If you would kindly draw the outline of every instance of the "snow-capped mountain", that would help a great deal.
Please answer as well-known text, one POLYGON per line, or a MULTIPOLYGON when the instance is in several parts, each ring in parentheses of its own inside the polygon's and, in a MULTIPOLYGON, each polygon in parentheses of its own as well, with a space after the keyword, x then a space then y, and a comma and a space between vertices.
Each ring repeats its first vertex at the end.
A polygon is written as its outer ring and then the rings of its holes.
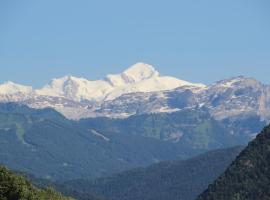
POLYGON ((10 81, 6 82, 5 83, 0 85, 0 94, 3 95, 9 95, 19 93, 25 94, 29 94, 29 93, 33 92, 33 88, 29 86, 25 86, 14 83, 10 81))
POLYGON ((237 116, 243 114, 257 114, 263 118, 269 118, 269 108, 265 105, 269 105, 269 97, 268 97, 270 93, 269 86, 264 85, 256 80, 252 78, 248 78, 241 76, 238 77, 236 77, 220 81, 214 84, 209 86, 207 90, 201 93, 200 97, 200 101, 205 106, 209 108, 213 116, 217 119, 223 119, 229 117, 237 116))
POLYGON ((211 114, 216 119, 221 120, 228 118, 244 115, 255 115, 259 116, 264 120, 270 120, 270 87, 262 84, 254 79, 242 77, 235 77, 218 82, 203 89, 194 90, 194 89, 187 86, 180 87, 172 90, 143 93, 133 93, 122 95, 110 101, 104 101, 95 111, 95 113, 107 116, 127 116, 137 114, 156 112, 174 112, 182 109, 195 108, 207 108, 211 114))
POLYGON ((270 120, 270 86, 261 83, 254 79, 240 76, 220 81, 208 86, 202 84, 192 83, 167 76, 163 76, 150 65, 142 63, 138 63, 119 74, 105 76, 107 77, 102 80, 97 80, 91 81, 84 78, 79 78, 71 76, 65 76, 61 78, 54 79, 47 85, 40 89, 34 89, 28 86, 24 86, 9 82, 0 85, 0 101, 4 102, 13 101, 22 103, 35 108, 51 107, 57 110, 69 118, 74 119, 89 117, 103 116, 121 118, 137 114, 163 112, 172 112, 180 110, 201 107, 208 109, 212 116, 219 120, 245 115, 255 115, 264 120, 270 120))
POLYGON ((20 101, 21 101, 28 98, 32 96, 34 92, 33 88, 30 86, 25 86, 8 81, 0 85, 0 102, 20 101))
POLYGON ((98 80, 92 81, 82 78, 78 78, 71 76, 67 76, 57 79, 53 79, 50 84, 41 89, 36 91, 37 95, 49 96, 62 97, 66 98, 70 100, 79 101, 85 100, 99 102, 101 101, 112 100, 124 94, 136 92, 149 92, 169 90, 179 87, 184 86, 191 86, 203 88, 205 86, 201 84, 195 84, 185 81, 180 80, 172 77, 160 76, 158 72, 150 65, 142 63, 138 63, 125 70, 123 73, 114 75, 109 75, 103 80, 98 80))

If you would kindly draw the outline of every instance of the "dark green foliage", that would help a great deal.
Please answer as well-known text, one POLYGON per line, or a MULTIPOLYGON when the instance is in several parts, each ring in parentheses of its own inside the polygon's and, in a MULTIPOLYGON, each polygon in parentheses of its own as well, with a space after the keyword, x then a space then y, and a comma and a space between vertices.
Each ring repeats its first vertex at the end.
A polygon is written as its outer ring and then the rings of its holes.
POLYGON ((51 188, 43 189, 45 190, 35 188, 30 182, 26 180, 22 177, 15 174, 8 170, 4 167, 0 166, 0 199, 3 200, 67 200, 71 200, 71 198, 67 198, 56 192, 51 188))
POLYGON ((198 200, 258 200, 270 200, 270 126, 268 126, 257 136, 255 140, 249 143, 248 147, 241 152, 241 153, 227 170, 212 184, 209 187, 203 194, 198 197, 198 200))
MULTIPOLYGON (((47 191, 49 187, 49 190, 53 190, 51 189, 53 188, 59 187, 64 192, 66 192, 60 185, 50 180, 46 179, 38 178, 34 176, 31 174, 23 172, 16 172, 18 171, 14 172, 19 176, 25 178, 25 179, 30 181, 36 188, 39 188, 47 191)), ((80 196, 80 199, 85 200, 104 200, 106 199, 99 196, 88 192, 87 194, 84 194, 80 196)), ((77 194, 75 190, 74 192, 76 194, 77 194)), ((73 196, 75 196, 74 193, 73 196)))
POLYGON ((141 168, 121 173, 117 175, 107 178, 102 178, 95 181, 78 180, 66 182, 64 185, 58 185, 58 189, 63 192, 79 199, 83 199, 82 196, 90 192, 104 196, 108 199, 115 200, 176 200, 174 199, 183 200, 192 200, 206 188, 208 184, 212 181, 228 167, 232 161, 238 154, 241 151, 242 147, 236 147, 234 148, 211 151, 197 157, 183 161, 178 161, 164 162, 145 168, 141 168))

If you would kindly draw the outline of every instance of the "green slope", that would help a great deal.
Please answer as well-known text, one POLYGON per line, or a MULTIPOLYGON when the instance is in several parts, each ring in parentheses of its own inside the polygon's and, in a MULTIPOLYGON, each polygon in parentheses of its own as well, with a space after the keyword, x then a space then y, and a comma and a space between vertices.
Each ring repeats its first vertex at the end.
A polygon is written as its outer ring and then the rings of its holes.
POLYGON ((262 132, 257 136, 255 140, 249 143, 249 144, 241 153, 227 170, 212 184, 208 188, 204 193, 199 196, 197 200, 258 200, 270 200, 270 126, 264 128, 262 132))
POLYGON ((68 120, 57 112, 51 109, 36 110, 20 105, 10 103, 8 104, 0 104, 0 162, 12 169, 29 173, 42 178, 46 178, 54 180, 66 180, 85 177, 90 178, 108 175, 132 168, 142 166, 146 166, 160 160, 168 160, 180 158, 197 153, 173 143, 147 137, 141 135, 129 134, 125 132, 113 132, 104 130, 100 131, 90 126, 84 126, 75 121, 68 120))
POLYGON ((111 200, 176 200, 194 200, 198 194, 207 188, 208 184, 220 175, 239 153, 243 147, 236 147, 234 148, 217 150, 209 152, 188 160, 182 161, 172 161, 153 165, 149 167, 136 169, 121 173, 111 177, 98 179, 94 181, 78 180, 70 181, 58 186, 60 191, 69 195, 83 200, 86 195, 90 192, 103 196, 111 200))
POLYGON ((255 116, 249 116, 231 121, 229 119, 222 121, 217 121, 211 117, 208 110, 197 108, 199 109, 187 109, 171 113, 158 113, 137 115, 124 119, 114 119, 104 118, 84 119, 79 122, 82 127, 91 127, 101 132, 122 133, 132 135, 138 135, 153 138, 164 141, 169 141, 189 150, 195 149, 201 152, 213 149, 230 147, 238 145, 246 145, 251 140, 250 135, 245 133, 257 133, 267 124, 255 116), (238 123, 234 123, 235 120, 238 123))
MULTIPOLYGON (((248 139, 244 137, 238 137, 237 131, 231 134, 231 127, 227 124, 228 122, 217 121, 210 117, 209 113, 204 110, 184 110, 173 113, 163 113, 133 116, 126 119, 113 119, 103 118, 87 119, 79 121, 73 121, 65 118, 60 114, 52 109, 44 109, 38 110, 29 108, 25 106, 12 103, 0 104, 0 162, 12 169, 29 173, 41 178, 45 178, 53 180, 67 180, 81 178, 93 178, 106 176, 136 167, 144 167, 157 162, 180 159, 186 159, 212 149, 225 148, 238 145, 245 144, 248 139)), ((252 125, 249 129, 256 133, 255 125, 252 125)), ((261 124, 255 120, 258 128, 261 124)))
POLYGON ((26 180, 22 177, 15 174, 8 170, 4 167, 0 165, 0 199, 3 200, 71 200, 71 198, 64 197, 59 193, 56 192, 52 189, 48 189, 44 190, 35 188, 30 182, 26 180))

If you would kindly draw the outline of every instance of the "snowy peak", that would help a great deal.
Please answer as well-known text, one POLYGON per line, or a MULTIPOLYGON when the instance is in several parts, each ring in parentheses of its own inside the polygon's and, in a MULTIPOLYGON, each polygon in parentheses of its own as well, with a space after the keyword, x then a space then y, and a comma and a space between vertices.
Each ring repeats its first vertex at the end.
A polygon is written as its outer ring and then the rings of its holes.
POLYGON ((212 116, 218 119, 241 115, 246 113, 257 114, 263 119, 270 120, 270 85, 265 85, 254 79, 241 76, 231 78, 220 81, 208 86, 201 84, 194 83, 168 76, 162 76, 153 66, 143 63, 136 63, 121 73, 109 75, 105 78, 100 80, 89 80, 72 76, 66 76, 54 79, 42 88, 36 90, 31 87, 21 85, 11 82, 0 84, 0 102, 21 102, 35 108, 39 108, 50 107, 54 108, 66 116, 73 119, 78 119, 84 117, 102 116, 119 117, 126 117, 138 113, 163 112, 168 112, 175 111, 179 109, 204 106, 210 110, 212 116))
POLYGON ((74 77, 75 76, 65 76, 57 79, 53 79, 50 83, 39 90, 37 90, 38 95, 51 96, 58 96, 63 97, 74 100, 79 101, 82 99, 87 99, 91 92, 91 87, 90 83, 87 79, 74 77))
MULTIPOLYGON (((91 81, 83 78, 79 78, 72 76, 65 76, 60 78, 54 79, 48 84, 41 89, 33 90, 34 94, 40 96, 60 97, 79 102, 83 101, 100 102, 108 100, 112 100, 124 94, 142 92, 153 92, 169 90, 185 86, 190 86, 197 90, 198 89, 206 87, 201 84, 195 84, 172 77, 166 76, 160 76, 158 71, 151 65, 143 63, 136 63, 121 73, 119 74, 109 75, 104 79, 91 81)), ((11 93, 32 91, 32 87, 21 86, 10 82, 3 85, 0 89, 0 93, 11 93)))
POLYGON ((120 74, 111 74, 106 76, 105 81, 109 82, 112 86, 121 86, 129 84, 133 84, 138 83, 145 80, 157 77, 159 76, 159 72, 154 69, 154 67, 148 64, 142 63, 136 63, 124 71, 120 74))
POLYGON ((4 94, 4 95, 8 94, 25 93, 29 93, 33 92, 33 91, 32 87, 28 86, 26 86, 14 83, 10 81, 6 82, 0 85, 0 94, 4 94))
POLYGON ((42 89, 38 90, 37 89, 37 93, 41 95, 52 96, 64 96, 65 85, 66 87, 72 78, 70 77, 72 76, 65 76, 60 78, 54 79, 47 85, 45 85, 42 89))
POLYGON ((128 83, 134 83, 142 81, 146 79, 157 77, 159 76, 159 72, 155 70, 153 66, 143 63, 136 63, 126 70, 121 74, 122 78, 128 83))

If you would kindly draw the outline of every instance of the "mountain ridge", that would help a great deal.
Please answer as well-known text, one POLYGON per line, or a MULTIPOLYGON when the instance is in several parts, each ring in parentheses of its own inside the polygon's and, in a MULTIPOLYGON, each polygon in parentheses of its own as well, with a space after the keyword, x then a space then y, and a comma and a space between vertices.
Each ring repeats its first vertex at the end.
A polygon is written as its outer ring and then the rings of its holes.
POLYGON ((33 108, 43 108, 50 107, 55 109, 70 119, 77 119, 92 117, 126 118, 133 115, 148 113, 174 112, 183 109, 194 109, 204 107, 208 110, 215 119, 220 120, 236 118, 244 116, 255 115, 266 121, 270 121, 270 85, 263 84, 255 79, 242 76, 234 77, 219 81, 207 86, 200 84, 192 83, 171 77, 167 76, 162 76, 157 72, 153 66, 143 63, 137 63, 120 74, 108 75, 103 79, 94 81, 90 81, 84 78, 79 78, 72 76, 65 76, 61 78, 55 79, 41 89, 35 89, 10 82, 0 85, 0 102, 14 102, 21 103, 33 108))
POLYGON ((41 109, 36 109, 30 108, 24 105, 13 103, 0 103, 0 162, 13 169, 27 172, 39 177, 55 180, 67 180, 79 178, 89 178, 105 176, 135 167, 146 166, 150 164, 162 161, 188 158, 213 149, 230 147, 238 145, 245 145, 250 139, 250 133, 256 133, 258 129, 266 124, 258 122, 258 118, 240 120, 236 122, 240 127, 228 122, 218 121, 212 118, 206 110, 183 110, 178 112, 170 113, 146 114, 133 116, 126 119, 92 118, 77 121, 66 119, 63 115, 51 108, 41 109), (247 125, 246 129, 240 128, 247 125))
POLYGON ((204 84, 195 84, 175 78, 167 76, 161 76, 158 71, 157 72, 153 66, 143 63, 136 63, 124 71, 120 74, 111 74, 107 75, 104 79, 96 80, 89 80, 85 78, 80 77, 70 76, 70 75, 58 78, 54 78, 50 83, 39 89, 34 89, 30 86, 26 86, 17 84, 10 82, 5 83, 0 86, 11 85, 17 86, 14 93, 19 92, 25 93, 29 93, 30 90, 38 95, 60 97, 64 97, 71 100, 78 101, 86 100, 91 101, 98 101, 111 100, 123 94, 134 92, 148 92, 168 90, 187 85, 199 87, 204 87, 204 84), (97 92, 97 88, 102 92, 97 92), (29 91, 25 91, 27 87, 29 91))

